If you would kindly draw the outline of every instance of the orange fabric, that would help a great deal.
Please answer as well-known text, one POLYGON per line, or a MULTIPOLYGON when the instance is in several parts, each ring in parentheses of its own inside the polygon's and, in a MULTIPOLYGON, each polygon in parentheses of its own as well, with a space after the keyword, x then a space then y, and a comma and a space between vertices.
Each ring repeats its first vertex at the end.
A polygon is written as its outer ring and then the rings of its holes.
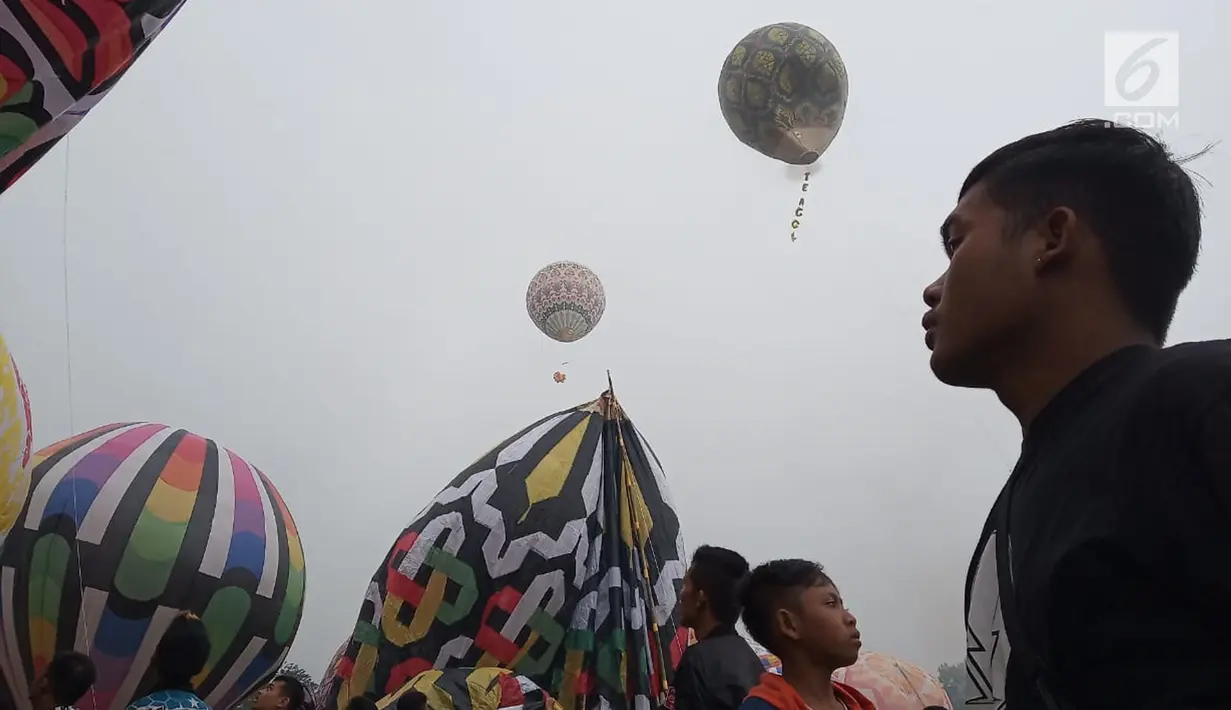
MULTIPOLYGON (((761 699, 779 710, 810 710, 797 691, 779 675, 767 672, 761 676, 761 682, 750 690, 748 697, 761 699)), ((876 710, 874 704, 857 689, 834 680, 832 683, 836 697, 852 710, 876 710)))

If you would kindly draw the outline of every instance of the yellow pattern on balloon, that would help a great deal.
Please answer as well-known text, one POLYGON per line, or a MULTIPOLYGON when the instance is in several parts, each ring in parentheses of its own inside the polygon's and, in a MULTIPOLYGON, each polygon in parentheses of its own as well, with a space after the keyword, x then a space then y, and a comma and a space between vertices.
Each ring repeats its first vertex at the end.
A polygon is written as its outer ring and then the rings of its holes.
POLYGON ((30 461, 32 438, 29 399, 13 358, 4 340, 0 336, 0 540, 12 529, 28 494, 30 482, 28 466, 30 461))

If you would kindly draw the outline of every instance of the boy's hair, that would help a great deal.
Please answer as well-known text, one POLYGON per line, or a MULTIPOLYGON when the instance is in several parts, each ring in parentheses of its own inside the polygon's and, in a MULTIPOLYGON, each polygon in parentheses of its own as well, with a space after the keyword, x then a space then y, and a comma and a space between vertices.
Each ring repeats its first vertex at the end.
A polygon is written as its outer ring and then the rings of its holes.
POLYGON ((783 559, 764 563, 751 572, 742 596, 744 623, 749 633, 755 641, 772 653, 781 655, 774 628, 774 620, 779 609, 797 607, 800 594, 810 587, 830 586, 834 583, 825 573, 821 565, 811 561, 800 559, 783 559))
POLYGON ((739 597, 749 572, 749 566, 745 558, 738 553, 728 549, 714 546, 702 545, 696 550, 692 558, 689 574, 693 585, 705 595, 716 621, 724 625, 734 625, 739 619, 741 607, 739 597))
POLYGON ((90 658, 84 654, 72 651, 65 651, 56 654, 46 668, 45 674, 53 698, 57 706, 65 707, 74 705, 90 688, 96 680, 96 669, 90 658))
POLYGON ((1128 315, 1162 344, 1172 321, 1179 298, 1195 272, 1202 231, 1200 197, 1183 164, 1209 150, 1187 158, 1175 158, 1164 144, 1140 130, 1099 119, 1086 119, 1017 140, 993 152, 972 169, 961 188, 960 196, 982 182, 991 201, 1008 213, 1010 237, 1024 232, 1058 206, 1070 206, 1095 232, 1107 259, 1111 281, 1128 315))
POLYGON ((352 697, 346 706, 346 710, 376 710, 377 707, 375 702, 366 696, 360 695, 361 696, 352 697))
POLYGON ((285 674, 280 674, 274 678, 273 683, 280 683, 280 693, 288 699, 288 710, 300 710, 305 706, 306 693, 303 685, 298 679, 293 676, 285 674))
POLYGON ((206 628, 200 618, 189 612, 184 612, 174 618, 159 642, 154 655, 153 665, 158 677, 158 685, 160 689, 196 690, 192 687, 192 680, 204 667, 209 657, 211 646, 206 628))
POLYGON ((406 692, 398 698, 396 705, 396 710, 426 710, 427 706, 427 700, 425 694, 417 690, 411 689, 406 692))

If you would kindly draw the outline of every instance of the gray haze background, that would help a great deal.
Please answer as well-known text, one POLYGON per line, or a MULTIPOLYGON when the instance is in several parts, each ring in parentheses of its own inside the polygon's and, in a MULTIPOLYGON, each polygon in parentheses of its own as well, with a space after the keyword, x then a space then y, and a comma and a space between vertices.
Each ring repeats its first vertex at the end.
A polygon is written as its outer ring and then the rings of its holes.
MULTIPOLYGON (((867 645, 931 668, 963 656, 962 586, 974 539, 1016 453, 1019 433, 991 395, 945 388, 931 378, 920 330, 921 289, 945 267, 935 231, 972 163, 1009 140, 1083 116, 1103 115, 1103 30, 1179 30, 1182 50, 1182 129, 1164 136, 1181 152, 1226 136, 1231 107, 1225 27, 1231 12, 1214 1, 1166 4, 1141 0, 1009 4, 975 0, 882 4, 789 1, 728 3, 370 3, 198 0, 185 9, 105 102, 72 134, 67 174, 63 143, 0 200, 0 323, 30 388, 39 447, 103 422, 153 419, 215 437, 267 471, 290 505, 303 537, 309 570, 306 613, 291 658, 317 675, 354 622, 366 583, 401 528, 448 479, 496 442, 537 418, 598 395, 611 368, 618 394, 666 466, 688 542, 732 545, 754 560, 803 555, 827 565, 859 618, 867 645), (749 29, 782 19, 807 23, 826 33, 844 55, 853 87, 845 124, 814 181, 800 242, 789 242, 789 218, 799 185, 783 167, 738 144, 717 112, 716 79, 725 54, 749 29), (582 343, 560 347, 537 333, 524 312, 524 288, 539 266, 559 258, 585 262, 604 279, 610 304, 600 327, 582 343), (66 364, 64 280, 67 259, 73 371, 71 407, 66 364), (569 381, 557 387, 550 376, 566 359, 569 381)), ((1181 304, 1174 341, 1225 336, 1231 279, 1227 147, 1194 166, 1208 179, 1206 242, 1199 275, 1181 304)))

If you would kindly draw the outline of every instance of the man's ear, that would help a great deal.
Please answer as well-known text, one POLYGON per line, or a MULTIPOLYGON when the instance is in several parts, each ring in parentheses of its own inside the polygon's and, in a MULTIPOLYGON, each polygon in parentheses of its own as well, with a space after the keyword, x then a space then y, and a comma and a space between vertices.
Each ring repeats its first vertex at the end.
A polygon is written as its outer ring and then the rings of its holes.
POLYGON ((1080 227, 1078 216, 1070 207, 1059 206, 1050 211, 1034 233, 1036 239, 1031 248, 1035 257, 1036 269, 1046 269, 1072 258, 1077 247, 1078 231, 1080 227))
POLYGON ((802 631, 800 627, 799 620, 794 613, 787 609, 778 609, 775 615, 775 624, 778 628, 779 633, 785 637, 793 640, 797 640, 802 637, 802 631))

